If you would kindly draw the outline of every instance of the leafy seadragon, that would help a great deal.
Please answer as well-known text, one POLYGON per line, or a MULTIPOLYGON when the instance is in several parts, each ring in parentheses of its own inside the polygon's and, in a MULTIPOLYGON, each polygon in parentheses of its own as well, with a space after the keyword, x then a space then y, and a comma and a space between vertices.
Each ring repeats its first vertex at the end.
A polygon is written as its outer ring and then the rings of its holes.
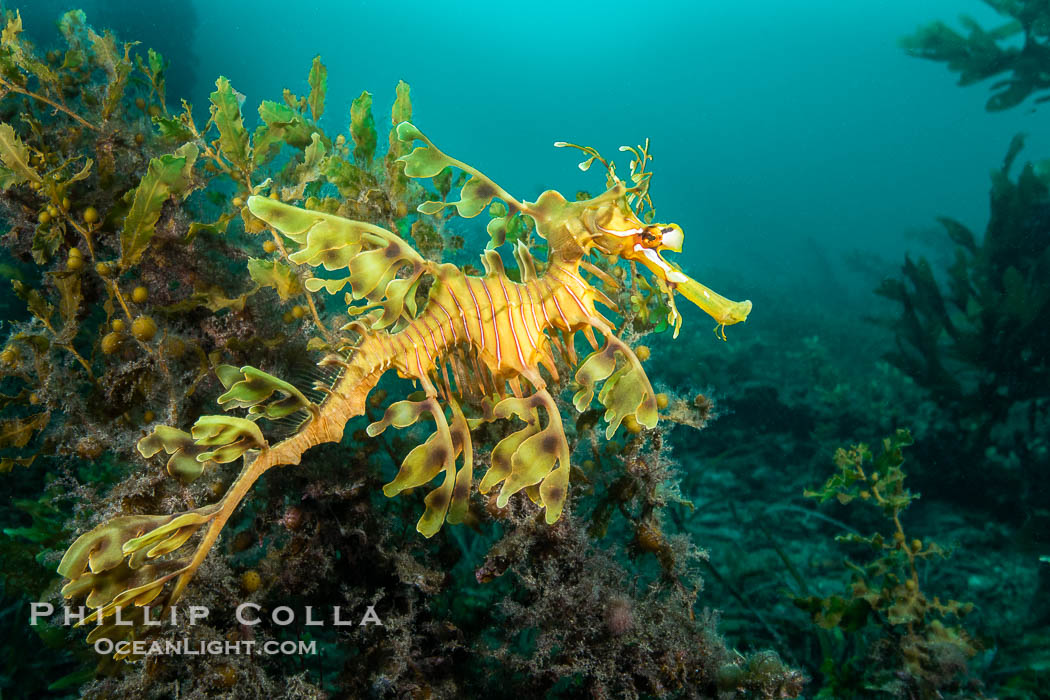
POLYGON ((406 456, 395 479, 383 488, 388 497, 429 483, 443 473, 442 483, 427 494, 417 531, 431 538, 445 522, 460 523, 467 511, 474 477, 472 429, 482 422, 516 418, 524 425, 492 448, 491 465, 477 487, 484 494, 499 486, 498 507, 523 489, 553 524, 561 515, 569 486, 570 452, 559 411, 540 367, 556 382, 555 349, 576 369, 574 405, 581 413, 591 405, 598 382, 609 438, 628 415, 649 429, 658 423, 654 391, 636 355, 594 305, 617 306, 584 276, 614 281, 585 257, 594 251, 644 266, 665 295, 677 333, 681 320, 673 304, 674 291, 684 295, 724 326, 746 320, 752 302, 731 302, 691 279, 661 256, 664 250, 681 251, 684 233, 676 224, 647 224, 641 213, 650 206, 647 147, 634 149, 629 186, 595 150, 566 143, 587 153, 584 169, 597 159, 607 168, 607 191, 593 198, 574 202, 549 189, 534 202, 520 202, 479 171, 443 153, 413 125, 405 121, 396 128, 400 141, 424 143, 400 159, 409 178, 433 178, 450 165, 469 175, 456 202, 426 201, 418 209, 426 216, 453 205, 463 217, 474 217, 499 198, 506 216, 493 218, 487 229, 497 243, 503 242, 507 228, 529 216, 549 247, 546 263, 538 263, 519 239, 512 247, 520 282, 507 277, 500 255, 490 248, 481 255, 486 274, 472 277, 454 265, 429 262, 403 239, 384 228, 255 196, 247 200, 250 212, 299 246, 290 261, 349 273, 343 278, 308 278, 306 288, 336 294, 348 287, 346 302, 357 318, 343 328, 342 348, 318 364, 337 369, 337 380, 314 387, 325 396, 318 404, 293 385, 252 367, 220 366, 216 372, 227 390, 217 401, 226 410, 247 408, 247 418, 211 414, 198 418, 189 433, 163 425, 139 441, 138 450, 146 459, 163 451, 169 454, 168 472, 185 480, 197 478, 208 463, 246 462, 240 474, 219 502, 172 515, 137 515, 112 518, 76 539, 57 568, 69 580, 62 592, 67 597, 85 597, 97 625, 88 638, 128 638, 137 626, 116 626, 106 619, 123 607, 122 620, 140 624, 151 607, 169 606, 179 599, 236 508, 258 478, 273 466, 298 464, 309 447, 341 440, 347 421, 364 413, 367 395, 389 369, 419 382, 423 399, 396 401, 366 431, 374 437, 389 427, 404 428, 427 416, 434 421, 435 433, 406 456), (297 413, 305 419, 293 435, 270 445, 257 420, 277 420, 297 413), (582 331, 595 350, 580 363, 575 355, 575 333, 582 331), (176 555, 202 527, 204 532, 194 550, 176 555), (427 277, 431 283, 420 308, 416 296, 427 277))

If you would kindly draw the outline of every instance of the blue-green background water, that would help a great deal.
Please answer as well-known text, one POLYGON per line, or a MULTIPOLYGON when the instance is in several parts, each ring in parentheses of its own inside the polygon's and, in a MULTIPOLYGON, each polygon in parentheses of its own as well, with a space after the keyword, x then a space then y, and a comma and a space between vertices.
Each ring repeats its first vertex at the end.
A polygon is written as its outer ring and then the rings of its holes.
MULTIPOLYGON (((896 42, 920 24, 967 14, 992 27, 1000 18, 978 0, 859 2, 770 0, 731 2, 533 2, 529 3, 427 2, 154 2, 145 7, 136 2, 84 0, 91 22, 157 47, 172 61, 170 95, 184 95, 201 111, 217 75, 226 75, 251 106, 287 87, 301 94, 306 67, 319 52, 330 69, 328 123, 348 120, 349 102, 364 89, 374 93, 377 114, 386 113, 399 78, 411 83, 416 123, 459 159, 473 163, 519 196, 531 197, 544 189, 600 188, 601 175, 575 171, 576 153, 550 147, 556 139, 593 145, 611 156, 620 144, 652 140, 655 176, 653 194, 659 217, 679 222, 687 233, 684 265, 719 289, 728 281, 789 289, 829 272, 819 268, 842 252, 857 249, 895 263, 916 240, 942 236, 930 227, 936 216, 948 214, 979 231, 988 217, 987 173, 998 165, 1014 132, 1030 133, 1028 154, 1050 153, 1050 132, 1042 115, 1024 107, 1001 113, 986 113, 984 86, 960 90, 941 65, 909 58, 896 42)), ((39 0, 21 9, 29 31, 52 37, 51 22, 71 3, 39 0)), ((858 304, 869 302, 870 279, 856 288, 858 304)), ((837 282, 849 289, 852 273, 840 270, 837 282)))

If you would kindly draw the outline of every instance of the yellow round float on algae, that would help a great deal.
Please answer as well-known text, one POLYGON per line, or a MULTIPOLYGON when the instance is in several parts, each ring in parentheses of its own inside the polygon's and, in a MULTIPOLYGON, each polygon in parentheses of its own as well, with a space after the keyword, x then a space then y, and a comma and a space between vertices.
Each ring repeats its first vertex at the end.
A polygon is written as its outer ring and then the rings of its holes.
POLYGON ((157 329, 156 324, 152 318, 148 316, 140 316, 133 321, 131 330, 133 335, 139 340, 143 342, 147 342, 155 336, 157 329))
POLYGON ((116 332, 111 332, 102 337, 101 344, 101 349, 104 354, 110 355, 118 351, 122 341, 122 337, 120 333, 116 332))
POLYGON ((241 577, 241 586, 244 591, 248 593, 252 593, 258 590, 261 586, 262 581, 260 576, 255 570, 250 570, 243 573, 241 577))

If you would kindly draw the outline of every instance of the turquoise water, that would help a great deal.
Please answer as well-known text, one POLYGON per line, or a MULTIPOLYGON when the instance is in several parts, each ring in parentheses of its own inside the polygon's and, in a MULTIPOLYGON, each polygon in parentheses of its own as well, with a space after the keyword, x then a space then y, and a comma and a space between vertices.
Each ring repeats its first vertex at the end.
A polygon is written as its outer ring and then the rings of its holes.
MULTIPOLYGON (((330 68, 330 107, 325 122, 345 123, 350 100, 366 89, 374 94, 378 110, 387 108, 399 78, 411 84, 417 119, 449 149, 517 192, 533 194, 553 185, 566 190, 593 186, 593 179, 573 172, 574 155, 549 148, 554 140, 582 142, 612 153, 618 145, 652 139, 656 177, 655 201, 661 214, 684 225, 696 263, 716 269, 755 270, 764 278, 783 276, 784 255, 806 267, 808 239, 823 250, 862 250, 894 260, 936 217, 947 213, 978 229, 987 216, 986 175, 999 163, 1013 133, 1029 132, 1032 153, 1047 152, 1049 136, 1042 115, 1023 109, 988 115, 983 89, 959 90, 939 65, 912 60, 897 45, 898 38, 926 22, 967 14, 991 24, 996 15, 981 2, 938 0, 921 3, 762 2, 531 3, 527 5, 355 2, 312 3, 292 11, 282 3, 165 3, 146 9, 99 2, 97 22, 171 54, 173 90, 202 109, 218 74, 226 75, 251 105, 286 87, 299 90, 309 62, 319 53, 330 68)), ((28 27, 44 32, 63 5, 45 0, 22 9, 28 27)))

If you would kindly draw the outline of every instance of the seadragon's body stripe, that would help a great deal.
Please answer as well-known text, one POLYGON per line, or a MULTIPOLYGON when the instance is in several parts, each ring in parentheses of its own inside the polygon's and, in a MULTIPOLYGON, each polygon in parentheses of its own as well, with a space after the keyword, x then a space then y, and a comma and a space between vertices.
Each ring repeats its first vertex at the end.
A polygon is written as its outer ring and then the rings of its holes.
POLYGON ((552 331, 570 332, 602 318, 594 306, 589 286, 572 273, 559 267, 554 285, 542 276, 526 282, 516 282, 503 275, 482 278, 459 274, 441 279, 431 288, 426 306, 419 316, 397 332, 381 332, 362 340, 352 351, 347 361, 364 374, 393 365, 403 376, 415 378, 426 384, 434 371, 444 366, 453 350, 465 348, 481 360, 484 370, 496 381, 522 375, 536 377, 537 358, 543 355, 548 333, 552 331), (578 285, 579 293, 569 289, 565 281, 570 279, 578 285), (448 304, 457 309, 455 314, 448 312, 448 304), (567 297, 559 302, 559 292, 567 297))

